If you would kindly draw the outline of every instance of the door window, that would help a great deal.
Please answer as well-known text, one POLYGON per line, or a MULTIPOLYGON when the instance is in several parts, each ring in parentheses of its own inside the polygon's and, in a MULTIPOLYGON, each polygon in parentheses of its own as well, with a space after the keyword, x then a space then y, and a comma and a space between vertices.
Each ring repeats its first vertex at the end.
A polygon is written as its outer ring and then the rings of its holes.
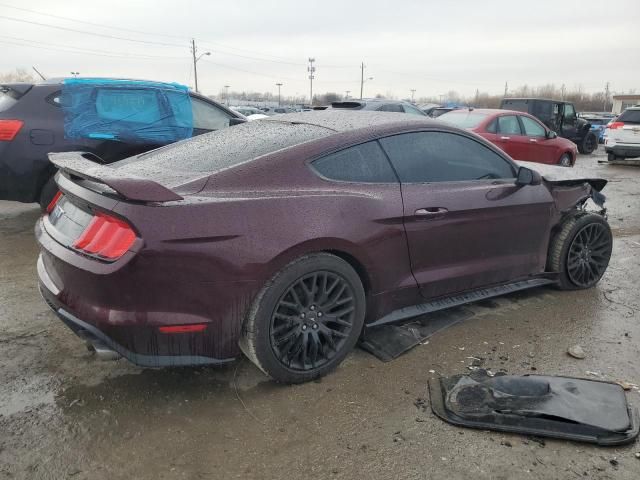
POLYGON ((565 104, 564 107, 564 112, 563 117, 564 115, 564 120, 570 122, 574 121, 576 117, 575 109, 574 109, 573 105, 565 104))
POLYGON ((399 112, 403 113, 404 112, 402 106, 399 104, 385 104, 378 108, 378 111, 395 112, 399 112))
POLYGON ((403 105, 403 106, 405 113, 407 113, 421 116, 425 116, 424 112, 410 105, 403 105))
POLYGON ((498 117, 498 130, 500 134, 515 135, 522 135, 520 125, 518 121, 517 116, 513 115, 506 115, 498 117))
POLYGON ((416 183, 462 181, 486 179, 515 178, 515 169, 510 163, 499 155, 480 143, 465 136, 444 132, 416 132, 389 137, 379 140, 389 156, 402 183, 416 183))
POLYGON ((543 126, 536 121, 528 117, 520 116, 520 119, 524 128, 525 135, 535 137, 546 137, 546 132, 543 126))
POLYGON ((328 179, 333 180, 352 182, 379 183, 397 183, 398 181, 393 170, 380 146, 377 142, 373 141, 342 150, 326 156, 312 162, 312 167, 322 176, 328 179))
POLYGON ((218 108, 208 103, 196 98, 191 97, 194 129, 209 130, 218 130, 229 126, 230 115, 218 108))

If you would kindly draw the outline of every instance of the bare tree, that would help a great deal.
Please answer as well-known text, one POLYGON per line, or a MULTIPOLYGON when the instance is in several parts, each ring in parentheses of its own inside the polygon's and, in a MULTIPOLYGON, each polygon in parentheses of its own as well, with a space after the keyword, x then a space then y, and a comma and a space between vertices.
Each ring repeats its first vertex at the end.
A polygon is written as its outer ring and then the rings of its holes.
POLYGON ((6 73, 0 73, 0 82, 7 83, 30 83, 35 82, 35 78, 27 69, 21 68, 17 68, 15 71, 6 73))

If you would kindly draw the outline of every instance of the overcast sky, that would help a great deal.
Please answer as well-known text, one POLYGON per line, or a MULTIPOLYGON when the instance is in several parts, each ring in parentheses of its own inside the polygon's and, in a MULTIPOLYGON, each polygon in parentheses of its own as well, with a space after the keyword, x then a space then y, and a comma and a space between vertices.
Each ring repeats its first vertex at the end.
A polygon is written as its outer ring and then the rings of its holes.
POLYGON ((471 95, 477 89, 491 93, 503 93, 505 81, 512 87, 553 83, 592 92, 601 91, 608 80, 614 93, 640 88, 640 0, 584 0, 576 1, 562 0, 525 2, 494 0, 385 0, 348 1, 282 0, 185 0, 181 2, 161 0, 112 0, 108 2, 85 0, 0 0, 0 73, 34 65, 48 76, 66 76, 73 70, 84 76, 110 76, 172 81, 193 85, 193 73, 189 42, 195 36, 199 53, 212 52, 198 62, 200 91, 217 95, 226 84, 234 91, 277 91, 276 82, 281 82, 283 95, 308 95, 307 58, 316 57, 315 93, 331 91, 359 96, 361 60, 366 64, 365 76, 374 78, 365 84, 365 96, 391 93, 398 97, 408 97, 414 88, 417 96, 436 96, 452 90, 471 95))

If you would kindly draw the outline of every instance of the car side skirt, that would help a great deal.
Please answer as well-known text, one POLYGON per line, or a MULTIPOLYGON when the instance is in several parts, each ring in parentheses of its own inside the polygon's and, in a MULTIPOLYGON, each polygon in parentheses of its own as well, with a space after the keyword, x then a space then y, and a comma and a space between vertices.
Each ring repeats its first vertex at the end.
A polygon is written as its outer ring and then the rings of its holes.
POLYGON ((409 318, 442 310, 474 302, 485 299, 499 296, 527 289, 555 283, 553 278, 538 277, 501 285, 473 290, 464 293, 437 299, 428 302, 406 307, 396 310, 373 322, 366 325, 367 328, 397 322, 409 318))

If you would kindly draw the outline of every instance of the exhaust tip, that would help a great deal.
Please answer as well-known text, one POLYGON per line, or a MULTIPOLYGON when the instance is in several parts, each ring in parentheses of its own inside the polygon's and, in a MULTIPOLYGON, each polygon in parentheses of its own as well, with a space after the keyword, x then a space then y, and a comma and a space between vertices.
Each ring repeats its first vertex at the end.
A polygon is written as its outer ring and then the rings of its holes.
POLYGON ((114 361, 120 359, 121 355, 113 350, 109 348, 105 345, 97 341, 94 341, 87 344, 88 349, 93 351, 97 359, 101 361, 114 361))

